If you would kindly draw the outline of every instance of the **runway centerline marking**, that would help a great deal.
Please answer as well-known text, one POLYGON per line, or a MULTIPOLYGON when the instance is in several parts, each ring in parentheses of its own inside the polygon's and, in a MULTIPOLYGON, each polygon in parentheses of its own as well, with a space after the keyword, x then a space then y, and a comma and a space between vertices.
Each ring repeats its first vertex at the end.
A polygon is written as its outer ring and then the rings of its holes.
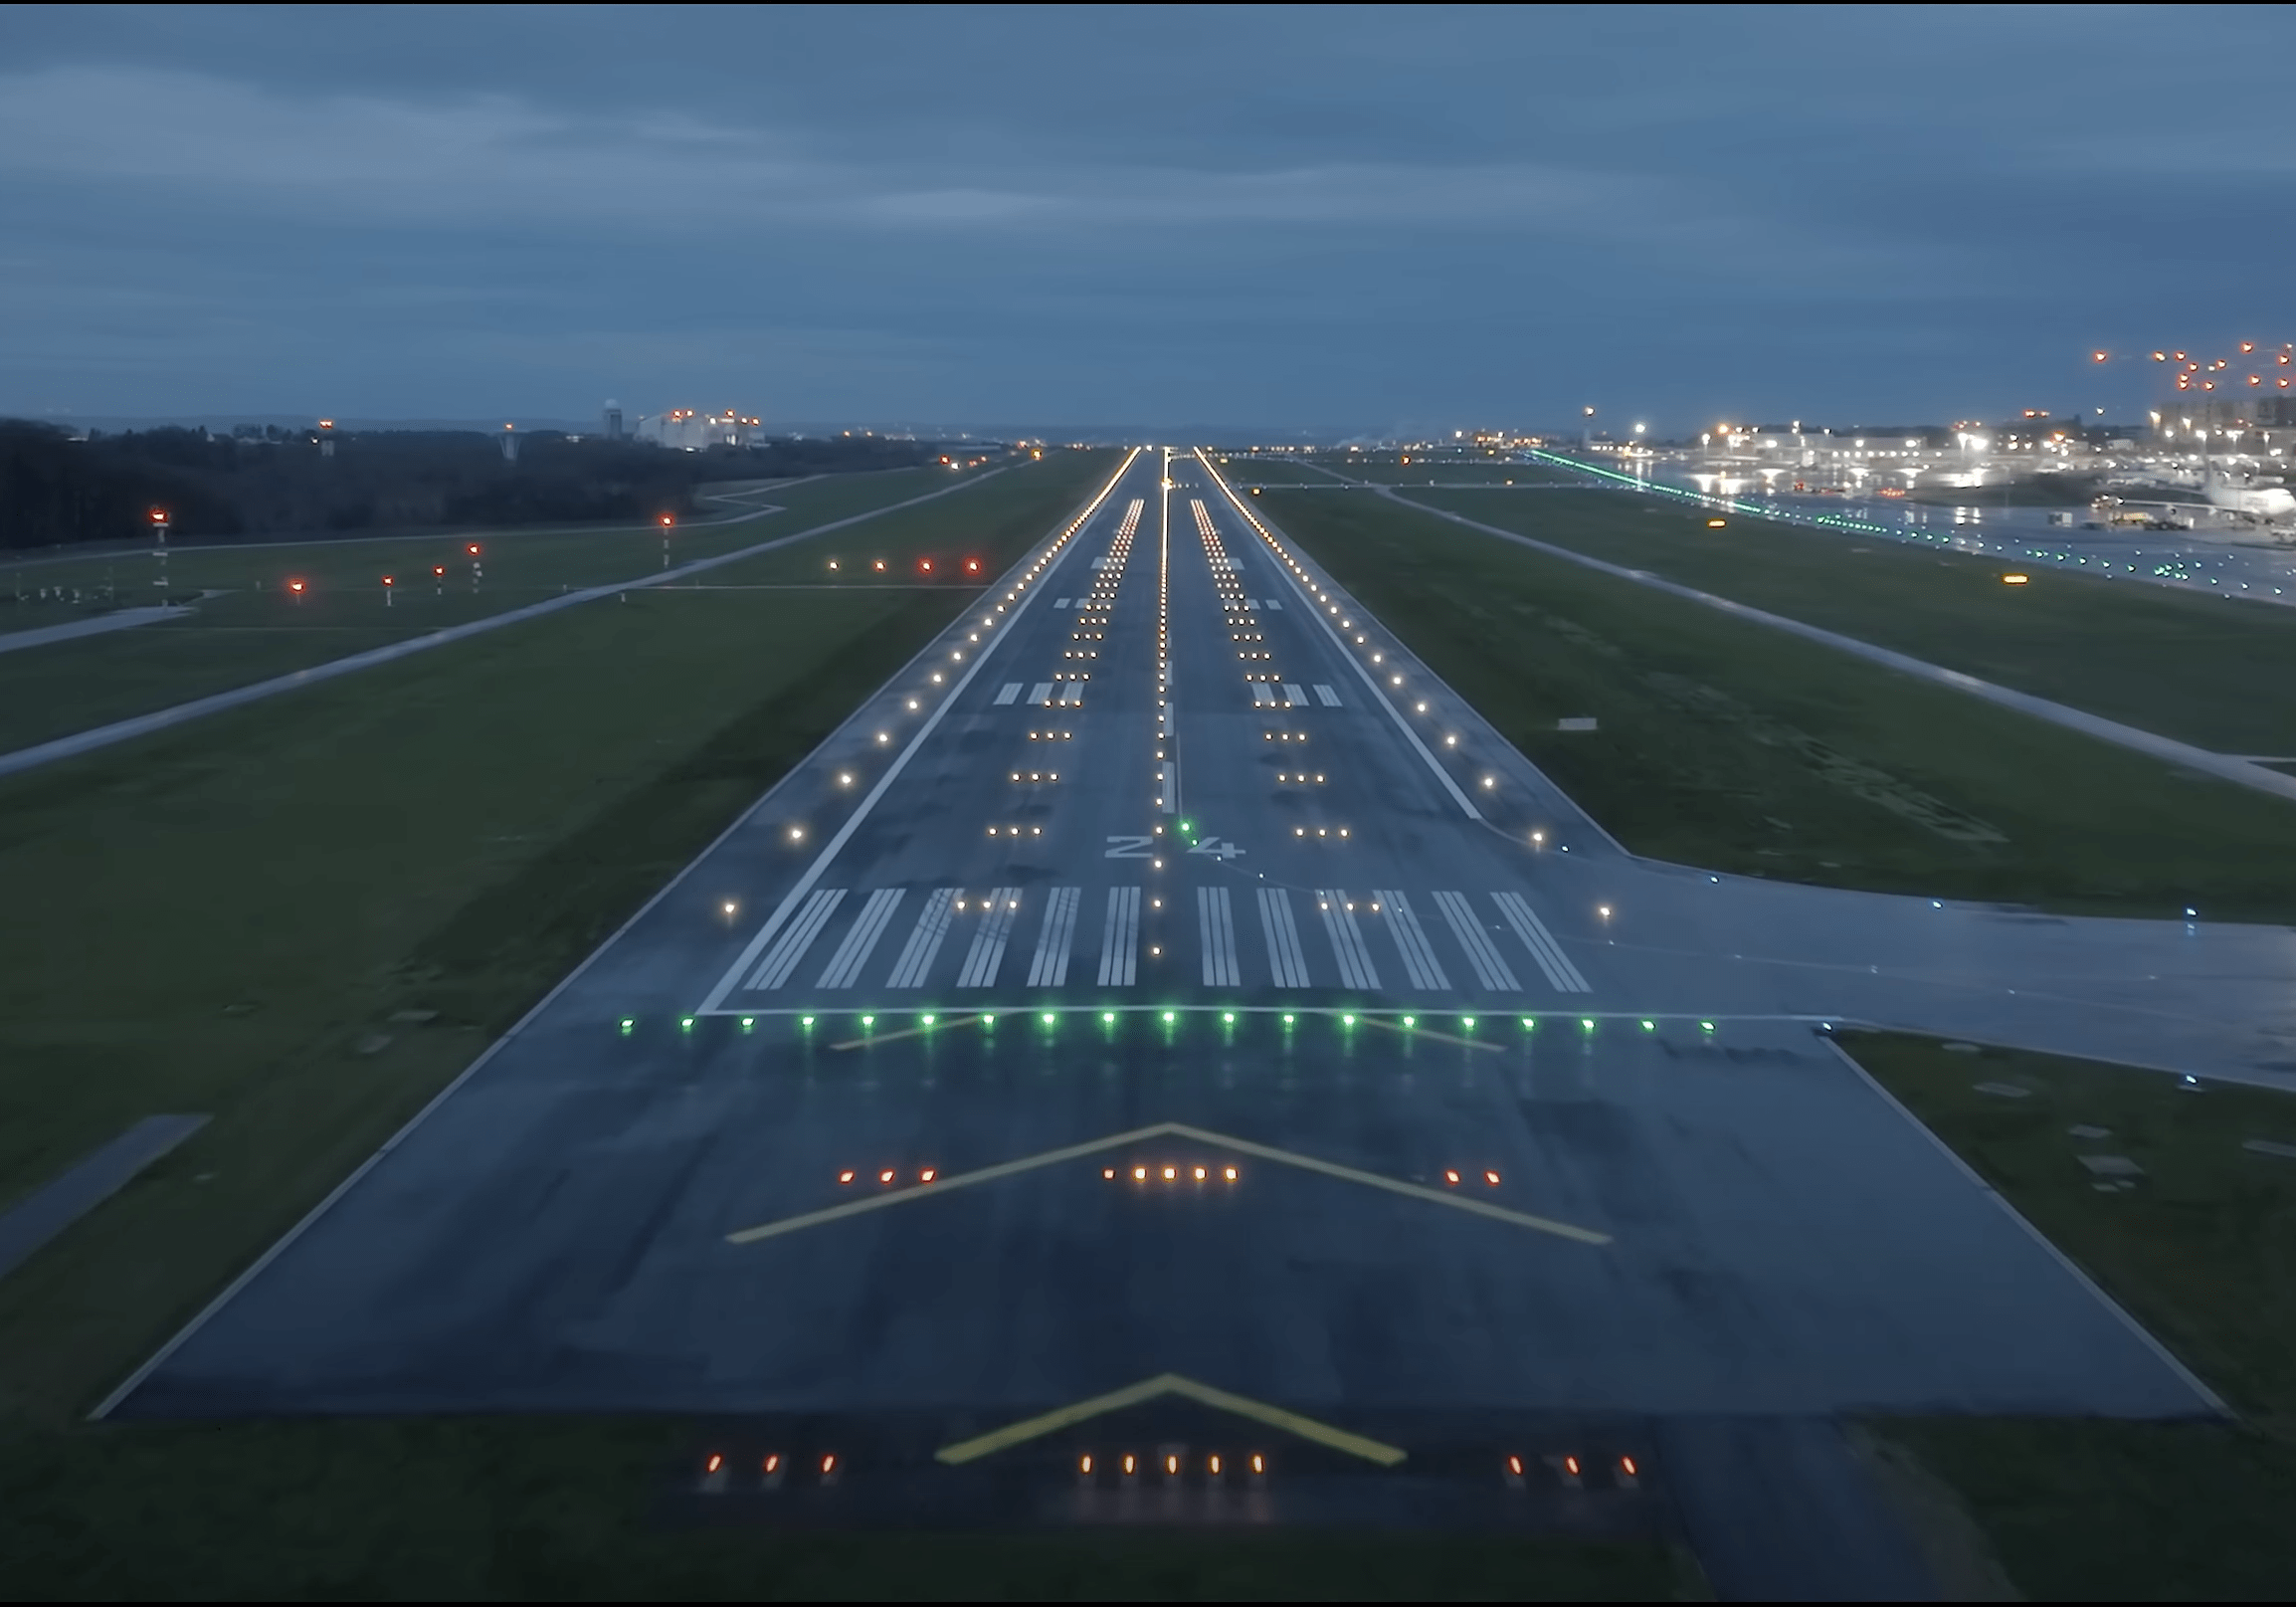
POLYGON ((1151 1400, 1175 1395, 1284 1431, 1297 1437, 1389 1468, 1406 1461, 1406 1451, 1270 1405, 1215 1388, 1173 1373, 1163 1373, 1117 1390, 1074 1403, 942 1448, 934 1454, 944 1465, 959 1466, 1077 1424, 1151 1400))
MULTIPOLYGON (((1006 1178, 1159 1137, 1178 1137, 1234 1152, 1593 1246, 1608 1246, 1614 1239, 1608 1234, 1493 1204, 1474 1196, 1440 1191, 1315 1157, 1169 1120, 1051 1150, 883 1194, 872 1195, 726 1234, 727 1244, 747 1245, 1006 1178)), ((880 1043, 928 1029, 919 1028, 873 1040, 880 1043)))

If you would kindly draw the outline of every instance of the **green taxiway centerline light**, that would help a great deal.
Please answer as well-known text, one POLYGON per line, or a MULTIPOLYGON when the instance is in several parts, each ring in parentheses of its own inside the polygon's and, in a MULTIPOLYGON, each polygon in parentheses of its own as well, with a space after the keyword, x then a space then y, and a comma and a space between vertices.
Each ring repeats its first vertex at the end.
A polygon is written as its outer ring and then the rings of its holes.
POLYGON ((751 1032, 754 1028, 755 1022, 755 1017, 744 1016, 741 1020, 741 1030, 745 1033, 751 1032))
POLYGON ((1042 1024, 1048 1027, 1052 1026, 1055 1020, 1055 1013, 1052 1012, 1044 1012, 1041 1017, 1042 1024))
POLYGON ((1654 1030, 1654 1023, 1649 1020, 1643 1020, 1639 1023, 1643 1031, 1650 1031, 1654 1030))
POLYGON ((1176 1013, 1172 1011, 1165 1011, 1162 1018, 1165 1023, 1170 1024, 1176 1021, 1176 1013))
POLYGON ((1232 1024, 1236 1021, 1236 1014, 1232 1011, 1224 1012, 1223 1019, 1225 1023, 1232 1024))
POLYGON ((619 1025, 620 1032, 626 1036, 632 1033, 636 1023, 634 1018, 621 1018, 619 1025))
POLYGON ((1475 1018, 1468 1016, 1461 1018, 1461 1024, 1462 1030, 1470 1031, 1473 1030, 1475 1023, 1475 1018))
POLYGON ((1356 1017, 1352 1014, 1344 1014, 1342 1018, 1343 1025, 1350 1028, 1355 1025, 1356 1017))
POLYGON ((694 1023, 694 1018, 690 1016, 680 1017, 680 1030, 688 1032, 692 1030, 694 1023))
POLYGON ((1287 1013, 1282 1016, 1282 1023, 1287 1026, 1293 1025, 1295 1020, 1294 1015, 1287 1013))
POLYGON ((867 1029, 873 1027, 874 1018, 873 1015, 864 1015, 860 1018, 860 1022, 862 1028, 867 1029))
POLYGON ((1715 1024, 1711 1021, 1701 1021, 1700 1026, 1703 1031, 1711 1033, 1715 1030, 1715 1024))
POLYGON ((1402 1025, 1407 1028, 1416 1028, 1416 1016, 1407 1015, 1402 1018, 1402 1025))
POLYGON ((1582 1018, 1582 1027, 1584 1031, 1589 1032, 1595 1031, 1596 1021, 1592 1018, 1582 1018))
POLYGON ((984 1028, 993 1028, 997 1018, 992 1014, 985 1013, 979 1019, 984 1028))
POLYGON ((1104 1025, 1112 1025, 1115 1021, 1116 1017, 1114 1012, 1111 1011, 1107 1012, 1103 1012, 1102 1021, 1104 1025))
POLYGON ((1536 1017, 1525 1017, 1521 1019, 1521 1025, 1526 1031, 1535 1030, 1536 1024, 1536 1017))

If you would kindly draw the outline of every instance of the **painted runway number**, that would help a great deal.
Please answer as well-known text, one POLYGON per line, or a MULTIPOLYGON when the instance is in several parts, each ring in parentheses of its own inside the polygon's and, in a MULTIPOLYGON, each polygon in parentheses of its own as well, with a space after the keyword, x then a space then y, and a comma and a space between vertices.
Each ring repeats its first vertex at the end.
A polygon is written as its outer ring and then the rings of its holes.
POLYGON ((1110 845, 1103 857, 1111 859, 1151 858, 1149 848, 1152 838, 1146 835, 1111 835, 1106 839, 1110 845))

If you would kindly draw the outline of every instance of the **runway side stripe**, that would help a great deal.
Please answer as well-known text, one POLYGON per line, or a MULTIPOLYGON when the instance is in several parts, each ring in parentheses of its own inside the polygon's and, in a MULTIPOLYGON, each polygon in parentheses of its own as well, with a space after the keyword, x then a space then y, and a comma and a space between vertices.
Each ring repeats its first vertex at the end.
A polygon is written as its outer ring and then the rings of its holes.
POLYGON ((1108 895, 1097 980, 1103 986, 1131 986, 1136 980, 1140 889, 1136 886, 1111 889, 1108 895))
POLYGON ((938 889, 929 896, 916 923, 896 962, 888 981, 889 987, 902 988, 922 986, 952 920, 952 907, 958 889, 938 889))
POLYGON ((1520 992, 1520 983, 1475 917, 1472 907, 1462 894, 1455 892, 1436 892, 1433 896, 1439 910, 1468 957, 1480 983, 1488 991, 1520 992))
POLYGON ((995 705, 1008 705, 1014 703, 1023 690, 1023 684, 1019 683, 1004 684, 994 701, 995 705))
POLYGON ((1494 895, 1494 900, 1506 919, 1529 950, 1551 985, 1561 992, 1591 992, 1591 987, 1520 895, 1509 892, 1494 895))
POLYGON ((1279 889, 1260 888, 1258 892, 1258 902, 1274 984, 1279 987, 1302 988, 1310 985, 1286 892, 1279 889))
POLYGON ((1060 887, 1052 890, 1027 983, 1032 988, 1064 985, 1076 912, 1080 900, 1080 888, 1060 887))
POLYGON ((1203 983, 1208 986, 1236 987, 1242 984, 1235 944, 1231 893, 1227 888, 1200 888, 1198 892, 1203 983))
POLYGON ((1452 986, 1402 891, 1382 890, 1375 894, 1414 986, 1423 990, 1448 990, 1452 986))
POLYGON ((1377 972, 1371 960, 1352 912, 1346 907, 1346 897, 1343 889, 1317 890, 1319 908, 1326 931, 1334 950, 1344 986, 1375 991, 1380 986, 1377 972))
POLYGON ((817 889, 809 898, 796 918, 782 933, 763 958, 748 985, 749 989, 778 988, 784 984, 844 897, 844 889, 817 889))
POLYGON ((959 988, 984 987, 994 985, 1017 915, 1021 893, 1017 888, 995 889, 988 897, 988 905, 956 983, 959 988))
POLYGON ((825 988, 845 988, 853 985, 905 894, 902 889, 879 889, 870 894, 860 915, 834 954, 818 983, 825 988))

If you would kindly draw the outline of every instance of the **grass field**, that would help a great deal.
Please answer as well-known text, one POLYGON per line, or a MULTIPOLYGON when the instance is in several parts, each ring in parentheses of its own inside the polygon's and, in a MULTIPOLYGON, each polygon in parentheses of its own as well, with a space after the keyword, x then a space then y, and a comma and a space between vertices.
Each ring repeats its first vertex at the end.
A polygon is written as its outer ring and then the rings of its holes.
POLYGON ((2003 559, 1746 518, 1708 529, 1709 510, 1623 493, 1435 491, 1403 489, 1411 500, 1672 580, 2220 752, 2296 757, 2296 608, 2042 566, 2023 585, 2004 586, 2000 576, 2015 567, 2003 559))
POLYGON ((2296 919, 2296 858, 2285 851, 2296 812, 2288 803, 2185 772, 1698 605, 1512 546, 1381 498, 1269 490, 1259 503, 1435 670, 1630 849, 1662 859, 1780 879, 1901 893, 2018 903, 2065 910, 2165 916, 2194 904, 2210 918, 2296 919), (1566 716, 1597 716, 1594 733, 1557 731, 1566 716))
POLYGON ((2286 1517, 2296 1507, 2296 1352, 2288 1343, 2296 1306, 2296 1160, 2245 1150, 2247 1140, 2296 1144, 2296 1098, 2216 1083, 2196 1094, 2163 1075, 2010 1051, 1949 1052, 1930 1040, 1851 1034, 1844 1046, 1902 1102, 2242 1414, 2240 1423, 2134 1424, 2099 1420, 1893 1420, 1877 1427, 1957 1492, 2017 1586, 2036 1600, 2296 1598, 2296 1543, 2286 1517), (2146 1173, 2133 1191, 2099 1191, 2077 1154, 2125 1154, 2146 1173), (1978 1082, 2026 1088, 2021 1100, 1977 1092, 1978 1082), (2105 1128, 2105 1137, 2079 1138, 2071 1127, 2105 1128))
MULTIPOLYGON (((178 596, 210 587, 227 593, 204 601, 194 616, 82 640, 0 654, 0 752, 543 600, 566 591, 661 572, 659 530, 561 532, 506 532, 478 538, 483 580, 475 588, 467 541, 331 542, 280 548, 203 548, 170 559, 178 596), (387 606, 378 578, 395 573, 403 584, 387 606), (306 582, 300 596, 285 589, 289 577, 306 582), (448 565, 444 580, 431 576, 434 562, 448 565)), ((869 586, 962 583, 963 542, 972 528, 997 524, 1010 505, 1030 503, 1035 487, 1073 468, 1064 454, 1047 464, 1017 468, 924 505, 903 525, 872 519, 789 551, 785 560, 749 580, 869 586), (937 554, 942 561, 929 576, 916 569, 917 559, 937 554), (832 551, 850 560, 833 574, 825 566, 832 551)), ((915 471, 815 481, 766 494, 784 511, 672 534, 671 562, 711 556, 923 495, 955 477, 915 471)))

